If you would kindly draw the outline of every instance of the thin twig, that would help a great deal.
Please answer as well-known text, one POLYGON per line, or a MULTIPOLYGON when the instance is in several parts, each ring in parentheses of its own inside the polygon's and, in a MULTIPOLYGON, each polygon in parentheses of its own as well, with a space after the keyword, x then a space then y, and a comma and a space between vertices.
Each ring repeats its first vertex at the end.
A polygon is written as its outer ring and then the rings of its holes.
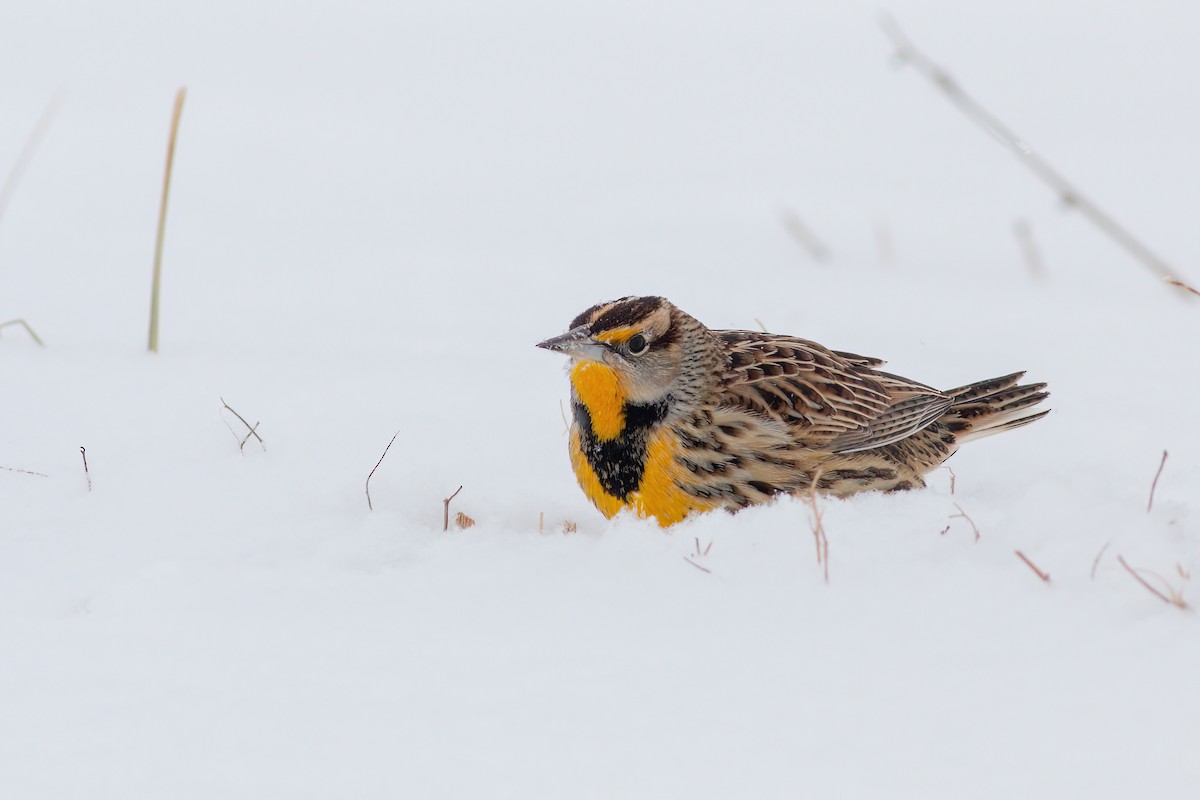
POLYGON ((92 492, 92 482, 90 477, 90 473, 86 456, 86 449, 82 445, 80 448, 85 474, 87 481, 88 491, 92 492))
POLYGON ((539 534, 544 534, 544 511, 539 513, 539 534))
POLYGON ((48 478, 50 476, 46 474, 30 470, 19 468, 15 468, 3 466, 0 466, 0 470, 3 470, 35 476, 48 478))
POLYGON ((449 523, 449 507, 450 503, 458 493, 462 490, 463 486, 461 484, 450 496, 444 499, 444 523, 443 532, 448 531, 449 523))
POLYGON ((950 476, 950 492, 952 496, 955 494, 956 482, 956 475, 951 467, 947 465, 943 464, 943 468, 949 472, 950 476))
MULTIPOLYGON (((1064 204, 1077 209, 1090 221, 1132 255, 1154 274, 1165 279, 1178 274, 1167 263, 1085 195, 1037 154, 1028 143, 969 95, 946 70, 936 64, 914 45, 891 16, 884 15, 880 21, 881 26, 895 48, 895 56, 898 62, 910 65, 935 85, 946 97, 972 120, 1018 157, 1023 164, 1054 190, 1064 204)), ((1188 296, 1181 289, 1180 296, 1188 296)))
POLYGON ((702 571, 709 574, 713 574, 711 570, 697 563, 687 556, 684 556, 683 559, 693 566, 702 571))
POLYGON ((981 536, 980 532, 973 520, 956 502, 954 505, 958 510, 959 513, 950 515, 950 519, 957 518, 962 518, 970 524, 973 530, 976 543, 980 540, 981 536))
POLYGON ((65 93, 60 88, 52 97, 38 119, 0 187, 0 219, 2 219, 14 193, 37 149, 52 124, 65 93))
POLYGON ((768 330, 764 323, 760 319, 756 318, 754 320, 759 327, 765 334, 768 330))
POLYGON ((262 438, 257 432, 258 423, 252 426, 234 409, 222 398, 218 398, 222 401, 223 408, 231 412, 246 427, 249 433, 244 441, 238 434, 234 433, 235 438, 241 440, 240 450, 251 435, 257 439, 265 452, 265 443, 262 438))
POLYGON ((784 227, 796 242, 802 246, 817 263, 827 263, 831 256, 829 249, 815 234, 812 230, 794 210, 787 210, 781 216, 784 227))
POLYGON ((400 432, 399 429, 392 437, 376 464, 369 473, 366 479, 365 492, 368 503, 369 511, 373 511, 373 507, 369 490, 369 483, 372 477, 384 458, 400 432))
POLYGON ((15 319, 0 324, 0 329, 13 325, 19 325, 23 327, 36 344, 43 347, 45 346, 43 341, 34 331, 24 319, 15 319))
POLYGON ((1168 456, 1168 451, 1164 449, 1158 469, 1153 480, 1147 506, 1147 514, 1151 511, 1157 483, 1162 472, 1168 456))
POLYGON ((823 523, 823 511, 820 507, 817 496, 817 488, 822 473, 818 470, 812 477, 808 494, 801 496, 801 501, 810 508, 812 515, 812 520, 810 524, 814 537, 817 561, 823 568, 824 583, 829 584, 829 551, 828 540, 823 523))
POLYGON ((1050 583, 1050 575, 1039 568, 1026 556, 1019 550, 1014 550, 1015 553, 1043 582, 1050 583))
POLYGON ((1104 554, 1110 545, 1112 540, 1108 540, 1099 551, 1094 559, 1090 574, 1092 580, 1094 580, 1098 566, 1104 554))
POLYGON ((1186 604, 1183 600, 1181 596, 1172 592, 1174 596, 1170 597, 1159 590, 1146 581, 1138 572, 1128 565, 1122 556, 1118 555, 1118 561, 1142 586, 1166 603, 1182 608, 1186 608, 1186 604))
POLYGON ((1200 296, 1200 290, 1198 290, 1178 279, 1169 276, 1164 278, 1167 283, 1183 290, 1193 295, 1200 296))
POLYGON ((1020 246, 1032 277, 1039 280, 1044 279, 1046 274, 1044 263, 1040 251, 1034 238, 1031 225, 1026 219, 1020 219, 1013 225, 1013 232, 1020 246))
POLYGON ((180 120, 186 95, 186 87, 181 87, 176 94, 172 113, 160 206, 160 210, 156 238, 152 282, 152 292, 148 347, 149 352, 158 352, 159 308, 162 257, 169 196, 175 150, 180 120))

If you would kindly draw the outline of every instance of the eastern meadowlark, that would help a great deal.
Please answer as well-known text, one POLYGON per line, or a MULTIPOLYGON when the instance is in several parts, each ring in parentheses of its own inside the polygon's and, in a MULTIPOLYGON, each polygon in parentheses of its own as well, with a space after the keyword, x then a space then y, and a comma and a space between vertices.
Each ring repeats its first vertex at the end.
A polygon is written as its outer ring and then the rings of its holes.
POLYGON ((815 490, 843 497, 865 490, 901 490, 924 486, 923 475, 942 464, 962 443, 1034 422, 1049 412, 1026 413, 1048 396, 1043 383, 1018 385, 1022 371, 943 392, 882 370, 883 361, 825 347, 801 338, 740 330, 711 330, 661 297, 628 297, 590 307, 572 321, 569 331, 537 345, 569 356, 573 422, 570 431, 570 456, 575 475, 585 494, 607 518, 626 508, 670 526, 690 514, 720 508, 735 510, 787 493, 815 490))

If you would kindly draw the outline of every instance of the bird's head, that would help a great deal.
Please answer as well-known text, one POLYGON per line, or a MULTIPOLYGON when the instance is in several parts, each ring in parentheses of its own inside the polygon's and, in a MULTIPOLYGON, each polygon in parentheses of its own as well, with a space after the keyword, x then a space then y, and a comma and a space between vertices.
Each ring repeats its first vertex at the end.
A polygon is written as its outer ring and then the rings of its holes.
POLYGON ((625 401, 637 404, 686 401, 693 397, 712 371, 710 354, 712 337, 704 326, 663 298, 651 297, 627 297, 593 306, 577 316, 566 333, 539 343, 538 347, 561 353, 572 359, 572 379, 577 388, 585 375, 597 373, 613 383, 625 401))

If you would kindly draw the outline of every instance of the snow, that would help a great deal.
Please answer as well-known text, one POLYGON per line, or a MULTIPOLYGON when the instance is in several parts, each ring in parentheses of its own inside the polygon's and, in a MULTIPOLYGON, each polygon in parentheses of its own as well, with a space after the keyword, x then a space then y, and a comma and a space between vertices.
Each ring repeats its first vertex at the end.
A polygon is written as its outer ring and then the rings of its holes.
MULTIPOLYGON (((14 327, 0 334, 0 465, 50 476, 0 470, 0 797, 1083 797, 1190 796, 1200 784, 1200 639, 1195 612, 1161 602, 1119 565, 1118 556, 1195 607, 1200 556, 1197 304, 1182 302, 1051 194, 912 71, 893 69, 870 3, 550 3, 140 3, 13 3, 0 10, 0 164, 11 163, 50 96, 64 86, 63 105, 0 222, 0 322, 24 316, 48 343, 42 350, 14 327), (666 532, 640 519, 603 520, 573 484, 559 409, 567 388, 560 360, 533 347, 591 303, 631 293, 662 293, 713 327, 767 327, 889 360, 892 370, 941 387, 1020 370, 1051 383, 1053 414, 1032 427, 969 445, 919 493, 821 501, 830 554, 828 585, 815 558, 810 509, 798 500, 691 520, 666 532), (172 93, 187 84, 166 245, 160 355, 143 352, 154 228, 172 93), (834 253, 831 264, 815 265, 779 220, 795 210, 834 253), (1011 226, 1029 219, 1049 275, 1030 279, 1011 226), (478 524, 442 533, 442 499, 463 485, 452 506, 478 524), (241 449, 222 397, 263 434, 241 449), (395 431, 400 435, 372 479, 368 512, 363 481, 395 431), (1170 451, 1148 514, 1148 491, 1164 449, 1170 451), (1051 576, 1044 584, 1013 551, 1019 550, 1051 576)), ((1016 1, 976 4, 897 2, 889 8, 912 37, 1041 153, 1196 283, 1200 116, 1183 100, 1194 95, 1196 5, 1016 1)))

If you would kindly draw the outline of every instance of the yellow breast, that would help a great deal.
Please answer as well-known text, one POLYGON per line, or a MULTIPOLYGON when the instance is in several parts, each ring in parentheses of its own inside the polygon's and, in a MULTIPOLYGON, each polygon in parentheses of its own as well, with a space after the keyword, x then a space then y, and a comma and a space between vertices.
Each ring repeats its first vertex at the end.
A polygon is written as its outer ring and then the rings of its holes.
POLYGON ((692 512, 705 511, 720 507, 718 503, 697 498, 680 489, 677 481, 683 477, 684 469, 676 459, 679 449, 678 440, 668 428, 662 428, 653 435, 648 443, 643 474, 638 489, 624 499, 609 494, 603 487, 583 452, 578 431, 573 429, 570 438, 570 450, 572 466, 578 482, 584 493, 605 517, 611 518, 625 508, 631 509, 641 517, 654 517, 662 527, 666 527, 679 522, 692 512))
POLYGON ((677 437, 669 428, 663 427, 652 436, 648 444, 645 470, 638 490, 630 495, 631 505, 641 517, 654 516, 662 527, 666 527, 681 521, 690 513, 711 510, 720 504, 695 497, 679 488, 679 481, 684 478, 686 470, 676 458, 680 451, 680 445, 677 437))

